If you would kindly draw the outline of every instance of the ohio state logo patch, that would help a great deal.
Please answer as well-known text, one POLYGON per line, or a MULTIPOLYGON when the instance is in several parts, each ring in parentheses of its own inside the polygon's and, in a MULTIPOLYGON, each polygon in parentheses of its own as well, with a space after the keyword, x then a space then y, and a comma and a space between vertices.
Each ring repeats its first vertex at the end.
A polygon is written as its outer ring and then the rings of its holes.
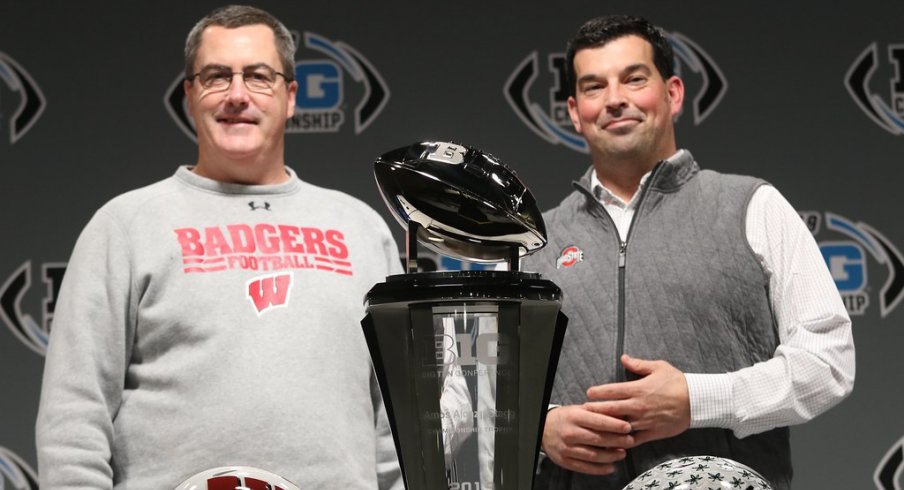
POLYGON ((565 248, 557 259, 556 262, 556 268, 559 269, 563 267, 572 267, 577 263, 583 261, 583 251, 576 246, 572 245, 565 248))

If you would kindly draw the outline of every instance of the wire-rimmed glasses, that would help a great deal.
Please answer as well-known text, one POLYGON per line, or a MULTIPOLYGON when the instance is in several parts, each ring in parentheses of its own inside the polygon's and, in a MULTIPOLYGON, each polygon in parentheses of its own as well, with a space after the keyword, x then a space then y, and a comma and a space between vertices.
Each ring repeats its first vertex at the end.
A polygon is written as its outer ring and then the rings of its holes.
POLYGON ((230 67, 218 65, 207 66, 186 79, 191 82, 196 78, 205 92, 217 92, 229 90, 235 75, 241 75, 247 89, 252 92, 264 94, 272 94, 277 80, 277 76, 281 76, 287 83, 294 79, 263 64, 245 67, 241 72, 233 72, 230 67))

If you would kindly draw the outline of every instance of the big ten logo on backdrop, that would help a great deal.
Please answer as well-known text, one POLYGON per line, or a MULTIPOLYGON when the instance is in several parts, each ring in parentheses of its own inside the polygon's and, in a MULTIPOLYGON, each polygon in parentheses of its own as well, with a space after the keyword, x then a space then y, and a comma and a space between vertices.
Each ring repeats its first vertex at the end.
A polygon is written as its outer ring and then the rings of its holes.
POLYGON ((854 222, 837 214, 826 212, 801 211, 800 215, 818 241, 820 249, 850 315, 863 315, 876 308, 882 318, 887 317, 899 304, 904 296, 904 258, 895 245, 880 232, 865 222, 854 222))
MULTIPOLYGON (((11 57, 0 51, 0 79, 4 83, 0 83, 0 135, 8 133, 8 142, 13 145, 30 130, 44 111, 46 104, 44 96, 39 87, 25 69, 11 57), (6 125, 10 129, 3 129, 6 125)), ((7 139, 0 136, 0 141, 7 139)))
POLYGON ((0 446, 0 489, 9 488, 17 490, 36 490, 39 488, 35 471, 17 455, 5 447, 0 446))
POLYGON ((41 355, 45 355, 57 298, 66 267, 66 263, 44 263, 39 266, 33 266, 31 261, 27 261, 8 275, 0 287, 0 317, 12 333, 26 346, 41 355))
MULTIPOLYGON (((309 56, 302 59, 296 58, 295 73, 298 89, 294 116, 286 122, 286 134, 325 133, 337 133, 344 127, 351 126, 355 134, 360 134, 379 116, 388 101, 390 94, 389 88, 373 65, 356 49, 341 41, 333 41, 314 33, 306 32, 302 35, 292 32, 297 45, 303 40, 304 48, 299 54, 309 56)), ((186 135, 195 140, 196 134, 194 123, 189 116, 183 88, 184 74, 179 74, 164 96, 164 103, 171 116, 186 135)))
MULTIPOLYGON (((515 69, 506 82, 504 89, 504 94, 513 110, 526 126, 543 139, 553 144, 560 144, 579 152, 587 153, 589 149, 585 140, 575 132, 567 111, 567 101, 570 91, 566 81, 567 73, 565 54, 560 52, 548 54, 543 60, 537 51, 532 51, 515 69), (542 76, 541 83, 533 83, 542 76)), ((688 99, 692 99, 693 125, 700 125, 717 107, 726 93, 728 83, 718 66, 702 48, 689 38, 679 33, 668 33, 667 37, 673 47, 676 74, 682 78, 688 91, 688 99)))
POLYGON ((877 125, 894 135, 904 135, 904 44, 890 44, 882 48, 875 42, 867 47, 855 60, 846 74, 845 85, 850 95, 863 112, 877 125))
POLYGON ((894 443, 879 463, 874 473, 874 483, 879 490, 900 490, 904 489, 904 437, 894 443))

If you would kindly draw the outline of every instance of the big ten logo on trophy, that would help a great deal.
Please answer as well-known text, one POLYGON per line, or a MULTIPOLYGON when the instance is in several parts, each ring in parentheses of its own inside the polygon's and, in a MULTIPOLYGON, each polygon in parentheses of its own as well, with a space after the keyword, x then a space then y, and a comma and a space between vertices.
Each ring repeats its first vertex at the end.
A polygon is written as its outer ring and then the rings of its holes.
POLYGON ((464 158, 467 152, 467 148, 453 143, 443 142, 438 142, 435 149, 425 155, 426 159, 449 164, 458 165, 464 163, 464 158))
POLYGON ((877 42, 873 42, 857 57, 850 67, 845 77, 845 85, 849 93, 862 112, 877 125, 894 135, 904 135, 904 44, 889 44, 882 50, 877 42))
POLYGON ((44 262, 40 267, 40 277, 45 286, 40 301, 37 294, 29 295, 28 307, 23 307, 23 301, 33 285, 33 267, 31 261, 26 261, 6 278, 0 287, 0 317, 14 335, 25 345, 42 356, 46 353, 56 301, 66 268, 66 263, 44 262), (28 311, 38 311, 39 322, 28 311))
MULTIPOLYGON (((353 134, 360 134, 375 121, 389 100, 390 90, 380 74, 367 58, 351 46, 342 41, 333 41, 323 36, 310 32, 299 33, 292 31, 297 46, 302 40, 304 49, 295 55, 307 57, 295 60, 294 77, 298 84, 295 113, 286 123, 286 134, 337 133, 352 120, 353 134)), ((192 139, 197 140, 194 123, 189 116, 183 88, 184 74, 179 74, 164 95, 164 104, 171 116, 183 132, 192 139)))
POLYGON ((16 490, 36 490, 39 488, 36 472, 19 456, 7 448, 0 446, 0 489, 8 488, 16 490))
POLYGON ((0 135, 4 132, 8 133, 9 137, 8 141, 13 144, 23 137, 33 126, 45 109, 46 103, 44 96, 40 89, 31 76, 16 60, 0 51, 0 79, 4 83, 0 83, 0 135), (8 126, 8 131, 3 127, 8 126))
MULTIPOLYGON (((510 106, 523 123, 541 138, 552 144, 559 144, 579 152, 588 153, 589 149, 585 140, 575 132, 567 111, 567 102, 570 91, 567 80, 567 69, 565 54, 560 52, 547 54, 541 68, 541 57, 537 51, 533 51, 521 61, 506 81, 503 92, 510 106), (535 86, 534 82, 542 76, 542 81, 535 86)), ((693 99, 693 125, 699 125, 713 113, 727 91, 728 83, 717 64, 699 45, 683 34, 674 32, 665 34, 673 49, 676 75, 682 77, 688 92, 688 99, 693 99)))
POLYGON ((896 308, 904 296, 904 258, 893 243, 879 231, 864 222, 854 222, 838 214, 827 212, 801 211, 800 215, 817 240, 823 256, 850 315, 863 315, 878 302, 880 317, 885 318, 896 308))
POLYGON ((506 362, 506 354, 505 342, 501 341, 500 334, 495 332, 477 333, 457 333, 453 335, 446 333, 435 335, 436 358, 437 364, 460 366, 475 366, 479 363, 483 365, 490 365, 494 366, 506 362))

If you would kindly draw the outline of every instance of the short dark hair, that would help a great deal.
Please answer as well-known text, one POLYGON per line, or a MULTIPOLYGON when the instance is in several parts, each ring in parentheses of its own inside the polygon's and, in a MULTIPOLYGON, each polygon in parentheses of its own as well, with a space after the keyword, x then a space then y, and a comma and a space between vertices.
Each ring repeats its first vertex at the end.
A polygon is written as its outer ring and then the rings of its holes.
POLYGON ((574 67, 574 60, 576 52, 582 49, 602 46, 615 39, 631 35, 639 36, 651 44, 653 51, 653 62, 663 79, 667 79, 674 75, 674 57, 672 48, 662 29, 658 27, 641 17, 624 15, 611 15, 592 19, 583 24, 573 38, 568 42, 566 53, 567 78, 569 85, 569 93, 574 96, 576 89, 576 75, 574 67))
POLYGON ((185 78, 190 80, 194 71, 194 65, 203 32, 208 27, 212 25, 221 26, 227 28, 236 28, 244 26, 260 24, 268 26, 273 32, 277 50, 282 64, 282 70, 288 81, 294 79, 295 67, 294 57, 296 46, 291 33, 280 21, 271 14, 265 11, 254 7, 241 5, 230 5, 213 10, 195 25, 187 36, 184 53, 185 59, 185 78))

